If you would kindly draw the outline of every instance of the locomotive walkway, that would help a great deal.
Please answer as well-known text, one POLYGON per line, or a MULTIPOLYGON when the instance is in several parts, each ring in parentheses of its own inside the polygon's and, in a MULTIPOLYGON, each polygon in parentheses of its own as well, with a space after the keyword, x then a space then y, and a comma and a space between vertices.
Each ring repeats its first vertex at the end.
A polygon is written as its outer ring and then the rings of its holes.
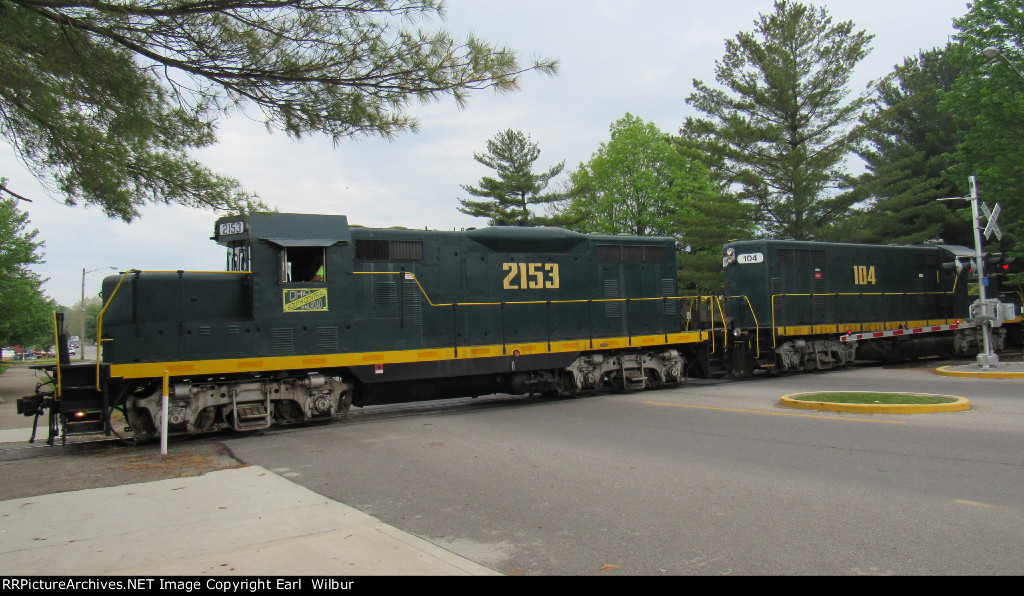
MULTIPOLYGON (((199 442, 171 443, 168 454, 122 460, 118 466, 110 466, 111 453, 79 453, 66 457, 10 456, 26 450, 62 453, 62 447, 29 446, 31 419, 16 414, 16 398, 34 393, 36 378, 29 368, 13 367, 0 376, 0 474, 6 487, 0 489, 0 576, 99 575, 134 576, 383 576, 455 576, 500 574, 352 508, 305 489, 268 470, 230 460, 201 475, 175 478, 175 466, 203 467, 196 462, 210 459, 209 455, 188 454, 199 442), (139 473, 127 473, 123 469, 155 467, 167 478, 139 483, 139 473), (65 488, 72 480, 79 485, 93 477, 97 487, 75 490, 65 488), (13 485, 30 483, 36 487, 22 487, 23 498, 9 498, 13 485), (122 475, 125 483, 112 485, 111 475, 122 475), (162 458, 169 460, 165 466, 154 464, 162 458)), ((45 428, 39 429, 36 445, 45 445, 45 428)))

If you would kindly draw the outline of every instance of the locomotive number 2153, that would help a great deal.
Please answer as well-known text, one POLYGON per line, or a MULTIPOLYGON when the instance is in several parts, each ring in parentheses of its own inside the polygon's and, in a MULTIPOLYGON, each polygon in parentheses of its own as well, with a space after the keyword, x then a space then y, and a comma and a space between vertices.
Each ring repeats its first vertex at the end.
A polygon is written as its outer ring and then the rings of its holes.
POLYGON ((559 266, 555 263, 502 263, 502 269, 507 272, 503 282, 503 288, 507 290, 522 289, 560 289, 559 266))

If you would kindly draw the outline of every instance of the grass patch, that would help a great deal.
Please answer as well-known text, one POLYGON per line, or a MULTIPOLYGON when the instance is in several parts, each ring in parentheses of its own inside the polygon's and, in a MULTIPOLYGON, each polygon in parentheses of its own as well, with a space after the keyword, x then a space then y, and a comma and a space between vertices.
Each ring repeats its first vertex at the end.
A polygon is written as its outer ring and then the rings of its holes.
POLYGON ((814 402, 823 402, 871 405, 875 404, 892 405, 926 405, 952 403, 956 402, 957 398, 931 395, 921 395, 897 393, 871 392, 824 392, 799 395, 789 398, 795 401, 814 402))
POLYGON ((57 363, 56 358, 35 358, 37 359, 19 360, 7 360, 0 364, 0 371, 6 368, 19 367, 29 367, 39 365, 53 364, 57 363))

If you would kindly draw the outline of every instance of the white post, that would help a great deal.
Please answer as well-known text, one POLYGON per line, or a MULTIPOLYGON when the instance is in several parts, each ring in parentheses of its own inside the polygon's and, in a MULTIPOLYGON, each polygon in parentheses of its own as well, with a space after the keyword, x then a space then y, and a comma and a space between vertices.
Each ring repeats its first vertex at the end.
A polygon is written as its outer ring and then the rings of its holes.
POLYGON ((167 454, 168 417, 169 401, 169 371, 164 370, 161 406, 161 428, 160 432, 161 438, 161 455, 167 454))

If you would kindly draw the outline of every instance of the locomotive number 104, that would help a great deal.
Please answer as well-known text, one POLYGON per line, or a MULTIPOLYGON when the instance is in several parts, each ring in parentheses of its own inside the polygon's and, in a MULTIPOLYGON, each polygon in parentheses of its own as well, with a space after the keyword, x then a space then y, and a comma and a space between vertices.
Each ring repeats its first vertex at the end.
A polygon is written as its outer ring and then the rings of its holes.
POLYGON ((854 274, 854 281, 855 285, 876 285, 876 272, 874 266, 853 266, 854 274))

